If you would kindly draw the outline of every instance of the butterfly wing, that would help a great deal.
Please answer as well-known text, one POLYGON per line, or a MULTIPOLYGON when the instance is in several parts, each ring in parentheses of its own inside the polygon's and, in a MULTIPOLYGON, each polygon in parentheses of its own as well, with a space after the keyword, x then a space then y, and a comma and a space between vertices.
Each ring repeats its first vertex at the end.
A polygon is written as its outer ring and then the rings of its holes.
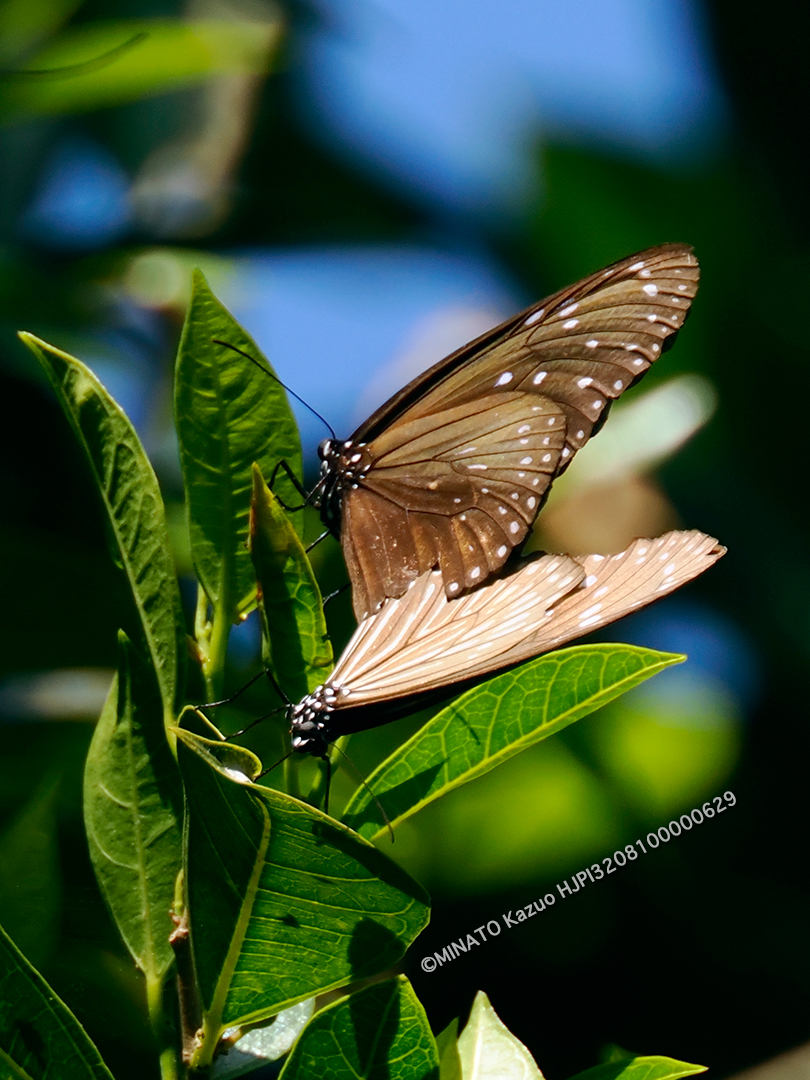
POLYGON ((724 552, 715 539, 695 530, 669 533, 654 540, 640 539, 619 555, 572 557, 557 554, 528 557, 515 571, 457 599, 447 601, 438 570, 422 575, 400 599, 387 601, 379 612, 360 623, 328 682, 336 694, 340 712, 483 677, 557 647, 609 623, 671 592, 711 566, 724 552))
POLYGON ((650 368, 684 320, 697 289, 699 272, 696 259, 686 245, 663 245, 624 259, 533 306, 434 366, 393 397, 352 436, 351 445, 361 446, 369 464, 360 480, 340 489, 343 514, 341 532, 358 619, 375 610, 386 596, 399 596, 411 581, 433 565, 440 568, 447 596, 478 584, 502 565, 511 549, 522 542, 553 481, 604 420, 610 403, 650 368), (519 505, 517 528, 503 520, 513 498, 519 505), (540 419, 551 423, 549 444, 542 445, 540 419))

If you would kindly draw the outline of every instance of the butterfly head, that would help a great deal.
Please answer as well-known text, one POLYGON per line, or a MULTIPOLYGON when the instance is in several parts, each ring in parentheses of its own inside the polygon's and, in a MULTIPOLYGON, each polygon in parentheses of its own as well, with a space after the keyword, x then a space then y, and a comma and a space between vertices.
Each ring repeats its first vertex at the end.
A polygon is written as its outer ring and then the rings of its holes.
POLYGON ((328 528, 336 534, 339 530, 343 496, 346 491, 358 485, 363 479, 372 465, 372 457, 365 442, 356 443, 352 440, 340 441, 333 439, 326 439, 319 444, 318 453, 321 460, 320 473, 321 494, 318 503, 322 519, 328 528))
POLYGON ((292 706, 289 711, 292 748, 295 753, 307 753, 317 757, 323 757, 335 736, 331 729, 330 719, 335 707, 337 693, 330 685, 321 685, 305 697, 297 704, 292 706))

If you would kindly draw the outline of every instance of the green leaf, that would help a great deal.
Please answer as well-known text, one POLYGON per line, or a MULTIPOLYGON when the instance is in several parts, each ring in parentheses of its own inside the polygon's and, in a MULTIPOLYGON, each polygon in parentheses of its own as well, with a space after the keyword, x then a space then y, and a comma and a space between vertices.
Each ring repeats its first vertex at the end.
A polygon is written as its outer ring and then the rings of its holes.
POLYGON ((268 69, 271 52, 279 40, 280 23, 271 21, 223 21, 140 20, 89 23, 66 32, 30 61, 30 65, 0 83, 0 118, 7 120, 31 114, 59 114, 96 109, 180 88, 223 74, 264 74, 268 69), (119 49, 137 37, 132 48, 119 49))
POLYGON ((456 1018, 435 1038, 440 1061, 440 1080, 462 1080, 461 1065, 457 1044, 458 1032, 458 1018, 456 1018))
POLYGON ((122 573, 126 586, 127 610, 122 613, 122 624, 129 637, 151 655, 161 689, 165 721, 172 720, 175 697, 179 695, 179 667, 185 655, 185 636, 179 590, 171 557, 163 504, 155 475, 131 422, 88 367, 80 361, 26 332, 19 335, 44 367, 86 457, 106 512, 108 544, 114 562, 122 573))
MULTIPOLYGON (((255 607, 256 585, 248 544, 253 462, 257 462, 268 476, 280 460, 285 460, 297 477, 301 476, 300 438, 284 390, 278 382, 234 350, 213 343, 215 339, 225 341, 258 359, 272 372, 256 345, 210 291, 200 271, 194 274, 193 293, 178 354, 175 389, 176 422, 189 512, 189 524, 195 571, 216 613, 230 624, 255 607)), ((301 502, 286 476, 279 477, 278 491, 286 504, 301 502)))
MULTIPOLYGON (((392 823, 409 817, 433 800, 484 773, 591 712, 670 665, 681 662, 685 657, 621 644, 602 644, 574 647, 553 652, 500 675, 471 690, 437 714, 368 777, 368 786, 382 803, 392 823)), ((382 835, 371 794, 364 788, 357 788, 342 817, 346 823, 364 836, 382 835)))
POLYGON ((251 552, 256 572, 259 605, 269 648, 269 659, 277 680, 291 701, 297 702, 324 680, 334 665, 333 651, 328 635, 321 594, 308 558, 298 536, 276 498, 264 482, 259 468, 255 465, 251 525, 251 552))
POLYGON ((496 1076, 501 1080, 543 1080, 542 1074, 529 1051, 506 1027, 497 1015, 484 992, 480 990, 476 995, 467 1024, 458 1040, 458 1052, 463 1080, 486 1080, 496 1076))
POLYGON ((691 1064, 660 1056, 639 1056, 600 1065, 577 1074, 571 1080, 672 1080, 706 1071, 706 1066, 691 1064))
POLYGON ((57 1076, 62 1080, 113 1080, 98 1051, 72 1013, 25 958, 4 931, 0 928, 0 1075, 11 1080, 44 1080, 57 1076))
POLYGON ((20 812, 0 836, 0 919, 9 933, 31 960, 40 963, 47 958, 58 938, 61 901, 61 879, 56 828, 56 800, 58 792, 58 777, 53 775, 39 784, 20 812))
POLYGON ((173 734, 181 738, 188 734, 193 735, 193 745, 196 752, 207 761, 211 767, 220 769, 233 779, 239 781, 255 779, 263 769, 261 760, 249 749, 230 741, 218 730, 204 713, 197 706, 187 706, 181 714, 178 726, 172 730, 173 734))
POLYGON ((334 1080, 439 1080, 438 1055, 425 1012, 406 977, 401 977, 372 985, 318 1012, 302 1033, 282 1071, 280 1080, 308 1080, 316 1076, 327 1076, 334 1080))
POLYGON ((168 941, 173 928, 170 916, 175 890, 175 882, 182 865, 182 790, 178 770, 164 733, 160 695, 154 672, 122 632, 119 636, 119 669, 92 739, 84 774, 84 813, 91 858, 101 890, 129 951, 149 982, 160 982, 174 957, 168 941))
POLYGON ((198 1067, 204 1064, 222 1027, 258 1021, 311 996, 375 974, 397 962, 428 920, 428 899, 422 888, 376 849, 322 813, 279 792, 232 779, 221 766, 213 766, 207 745, 191 732, 180 731, 178 741, 178 757, 187 792, 186 873, 192 947, 205 1020, 205 1036, 198 1067))

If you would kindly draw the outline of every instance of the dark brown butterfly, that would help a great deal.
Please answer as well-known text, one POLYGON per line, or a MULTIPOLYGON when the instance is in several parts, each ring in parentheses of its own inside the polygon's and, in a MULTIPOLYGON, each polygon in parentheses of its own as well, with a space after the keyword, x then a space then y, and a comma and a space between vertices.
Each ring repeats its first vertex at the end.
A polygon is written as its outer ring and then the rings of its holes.
POLYGON ((415 579, 400 598, 386 600, 379 611, 361 622, 327 681, 288 711, 293 751, 324 757, 330 742, 342 735, 374 727, 460 692, 485 678, 599 628, 671 592, 710 567, 726 551, 713 538, 694 530, 670 533, 653 540, 636 540, 621 554, 580 556, 537 554, 519 561, 513 570, 454 600, 446 598, 441 571, 429 571, 415 579))
POLYGON ((699 268, 689 246, 669 243, 625 258, 536 304, 442 360, 394 395, 344 442, 325 440, 318 449, 323 462, 315 496, 325 525, 341 539, 358 620, 377 610, 386 597, 399 597, 417 577, 438 566, 448 599, 484 582, 525 539, 553 481, 605 420, 610 402, 640 378, 663 351, 683 323, 697 289, 699 268))

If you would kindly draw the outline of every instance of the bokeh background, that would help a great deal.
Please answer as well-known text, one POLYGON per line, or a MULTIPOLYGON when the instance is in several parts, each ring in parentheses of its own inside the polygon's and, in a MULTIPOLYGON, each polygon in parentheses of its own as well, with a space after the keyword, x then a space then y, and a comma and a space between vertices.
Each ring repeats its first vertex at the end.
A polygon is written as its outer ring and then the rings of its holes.
MULTIPOLYGON (((0 737, 0 921, 75 1011, 119 1078, 155 1075, 140 986, 95 888, 81 822, 81 765, 115 659, 116 610, 100 515, 77 446, 16 329, 31 330, 89 362, 132 417, 160 476, 188 605, 194 601, 170 404, 173 360, 194 265, 256 338, 284 380, 345 437, 372 408, 417 371, 523 305, 635 249, 670 240, 692 242, 704 268, 700 294, 680 339, 567 474, 542 516, 536 544, 556 550, 605 552, 679 524, 718 535, 730 553, 706 578, 601 636, 689 653, 686 663, 440 803, 399 830, 394 855, 432 891, 434 919, 406 965, 436 1031, 467 1011, 479 987, 553 1080, 593 1065, 613 1046, 705 1063, 723 1077, 809 1039, 806 672, 810 645, 810 565, 806 523, 808 205, 805 193, 808 9, 798 4, 759 5, 747 0, 306 0, 275 6, 264 0, 3 0, 0 6, 0 353, 2 365, 0 737), (563 879, 725 789, 737 794, 736 807, 428 976, 418 969, 419 957, 552 890, 563 879)), ((230 681, 236 688, 258 665, 258 631, 252 618, 232 636, 230 681)), ((414 725, 404 722, 353 740, 353 756, 364 773, 414 725)), ((337 544, 326 540, 312 555, 326 590, 345 580, 337 544)), ((296 405, 311 473, 324 426, 296 405)), ((329 605, 337 648, 352 630, 346 596, 329 605)), ((259 686, 243 710, 266 711, 267 692, 259 686)))

